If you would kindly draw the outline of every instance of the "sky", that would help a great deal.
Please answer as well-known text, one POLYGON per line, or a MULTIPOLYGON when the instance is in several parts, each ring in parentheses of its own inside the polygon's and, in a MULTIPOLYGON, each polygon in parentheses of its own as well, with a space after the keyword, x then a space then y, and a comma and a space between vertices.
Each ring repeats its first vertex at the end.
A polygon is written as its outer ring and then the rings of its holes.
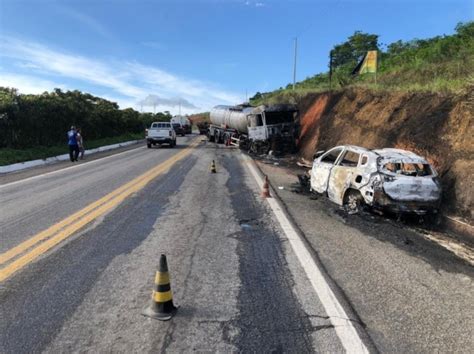
POLYGON ((40 93, 57 88, 87 92, 117 102, 121 108, 131 107, 143 111, 166 111, 187 114, 206 111, 216 104, 239 104, 258 92, 267 92, 285 86, 293 80, 294 41, 298 39, 296 80, 301 80, 327 69, 329 51, 336 44, 343 42, 357 30, 379 35, 379 42, 388 44, 400 39, 405 40, 452 34, 457 23, 474 20, 474 0, 381 0, 375 1, 353 0, 64 0, 0 0, 0 86, 15 87, 22 93, 40 93))

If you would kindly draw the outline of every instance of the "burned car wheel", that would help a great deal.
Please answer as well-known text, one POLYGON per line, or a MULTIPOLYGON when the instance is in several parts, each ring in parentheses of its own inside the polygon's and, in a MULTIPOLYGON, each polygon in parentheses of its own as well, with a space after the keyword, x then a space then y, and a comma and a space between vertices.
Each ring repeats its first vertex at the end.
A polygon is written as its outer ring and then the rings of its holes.
POLYGON ((349 214, 355 214, 361 211, 364 203, 363 204, 363 199, 361 194, 357 191, 353 190, 349 190, 346 194, 344 198, 344 207, 345 211, 349 214))

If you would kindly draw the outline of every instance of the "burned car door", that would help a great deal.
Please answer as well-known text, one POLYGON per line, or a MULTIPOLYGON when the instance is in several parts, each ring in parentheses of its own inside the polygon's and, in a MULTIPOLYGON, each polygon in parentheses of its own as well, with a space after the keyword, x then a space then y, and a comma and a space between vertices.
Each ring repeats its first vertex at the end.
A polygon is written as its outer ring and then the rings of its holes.
POLYGON ((352 185, 356 183, 355 178, 357 174, 357 168, 359 163, 360 155, 359 153, 349 148, 345 150, 342 156, 337 163, 332 169, 329 177, 327 190, 329 199, 338 204, 342 205, 345 192, 352 185))
POLYGON ((339 148, 335 148, 329 151, 314 161, 313 166, 311 172, 311 189, 319 193, 323 193, 327 191, 328 181, 331 171, 343 150, 341 146, 339 148))

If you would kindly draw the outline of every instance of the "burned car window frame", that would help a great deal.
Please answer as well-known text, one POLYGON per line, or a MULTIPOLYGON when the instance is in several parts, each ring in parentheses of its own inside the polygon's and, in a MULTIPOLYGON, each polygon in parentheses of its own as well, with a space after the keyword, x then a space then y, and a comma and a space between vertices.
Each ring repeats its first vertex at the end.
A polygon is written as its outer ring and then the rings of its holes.
POLYGON ((339 148, 334 148, 330 150, 321 156, 320 161, 321 163, 332 164, 330 165, 335 165, 339 159, 339 158, 344 150, 344 148, 343 148, 337 147, 339 148), (333 152, 337 152, 335 151, 339 151, 334 160, 329 162, 323 160, 328 156, 330 156, 333 152))
POLYGON ((339 166, 350 167, 358 167, 361 155, 361 154, 357 152, 350 149, 346 149, 339 161, 338 164, 339 166), (357 155, 357 159, 355 160, 347 160, 349 162, 344 162, 346 161, 346 156, 349 154, 357 155))

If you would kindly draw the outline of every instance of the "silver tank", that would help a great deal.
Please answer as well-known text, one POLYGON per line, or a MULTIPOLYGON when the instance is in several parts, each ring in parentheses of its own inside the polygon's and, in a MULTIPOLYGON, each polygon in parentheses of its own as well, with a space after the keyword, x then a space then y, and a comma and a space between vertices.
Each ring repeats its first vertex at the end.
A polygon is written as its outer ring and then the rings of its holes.
POLYGON ((210 113, 210 119, 211 123, 217 126, 222 127, 228 128, 235 129, 241 133, 248 133, 247 115, 252 113, 254 109, 251 107, 226 106, 220 105, 213 108, 210 113))

